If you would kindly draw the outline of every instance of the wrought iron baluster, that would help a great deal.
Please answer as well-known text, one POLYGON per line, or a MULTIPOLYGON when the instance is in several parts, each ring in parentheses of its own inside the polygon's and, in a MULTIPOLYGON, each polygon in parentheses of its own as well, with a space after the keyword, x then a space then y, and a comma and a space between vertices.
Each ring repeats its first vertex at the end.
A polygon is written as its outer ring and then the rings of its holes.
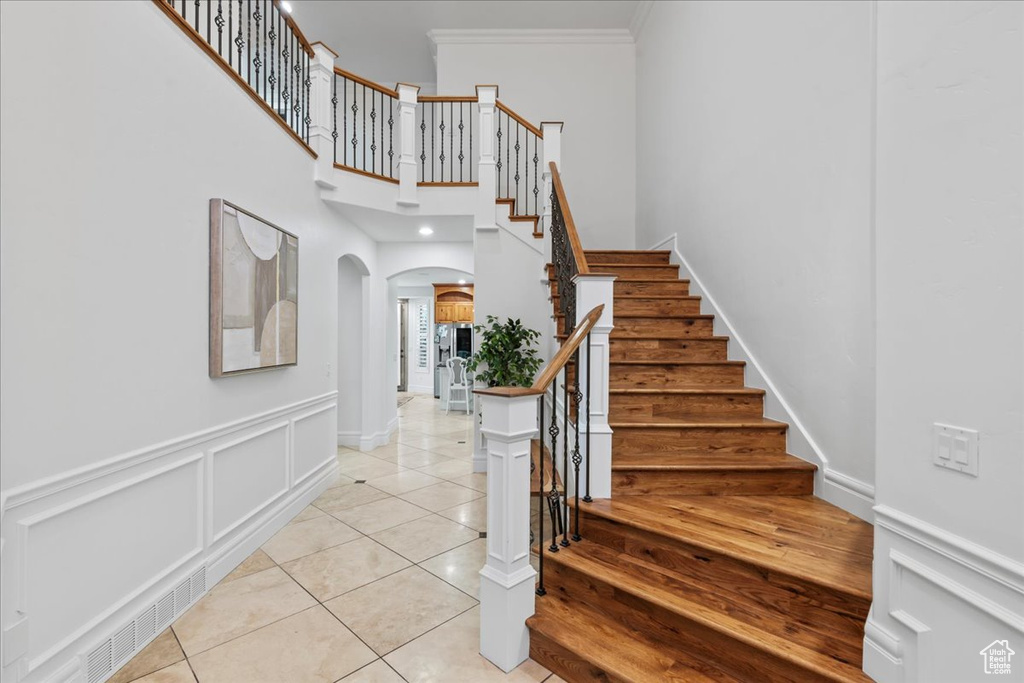
POLYGON ((294 97, 292 127, 295 132, 302 136, 303 87, 302 78, 302 56, 306 54, 297 36, 294 36, 294 40, 295 60, 292 68, 294 75, 294 97))
POLYGON ((252 10, 252 0, 246 0, 246 79, 248 84, 252 85, 252 32, 252 21, 253 17, 252 10))
POLYGON ((376 151, 377 147, 376 140, 376 130, 375 125, 377 116, 376 107, 376 91, 371 91, 370 100, 371 98, 371 111, 370 115, 371 125, 370 124, 371 132, 371 166, 369 170, 372 172, 376 172, 376 151))
POLYGON ((304 82, 305 88, 305 116, 304 114, 305 133, 304 137, 308 144, 309 139, 311 119, 310 113, 311 107, 310 91, 311 87, 310 58, 308 53, 303 53, 306 55, 305 60, 305 78, 304 82))
POLYGON ((420 156, 421 164, 421 180, 426 181, 425 169, 426 151, 425 141, 426 119, 426 112, 427 108, 425 104, 420 109, 421 121, 420 125, 421 135, 421 152, 420 156))
POLYGON ((358 140, 357 133, 357 118, 359 109, 358 105, 357 84, 354 80, 353 83, 353 99, 351 107, 353 126, 353 135, 351 139, 351 144, 353 156, 352 166, 355 167, 357 162, 357 144, 358 140))
POLYGON ((540 138, 535 136, 534 139, 534 154, 533 158, 534 170, 534 184, 533 188, 534 204, 534 215, 540 215, 539 204, 538 171, 538 165, 539 159, 538 150, 538 146, 540 138))
POLYGON ((439 141, 440 153, 439 157, 440 165, 440 176, 441 182, 444 182, 444 166, 446 158, 444 151, 444 135, 446 126, 445 123, 443 107, 443 101, 438 103, 441 114, 441 119, 439 129, 439 141))
POLYGON ((574 468, 574 498, 575 502, 574 511, 574 532, 572 537, 573 541, 580 541, 581 537, 579 529, 579 509, 580 497, 579 493, 580 483, 580 466, 582 462, 582 457, 580 449, 580 407, 583 397, 579 382, 581 370, 580 365, 580 352, 578 347, 574 353, 573 364, 574 371, 573 376, 573 403, 575 411, 575 440, 572 455, 572 461, 574 468))
MULTIPOLYGON (((223 56, 223 30, 225 22, 223 14, 222 0, 218 0, 217 7, 217 15, 214 21, 217 27, 218 35, 218 55, 223 56)), ((229 10, 230 8, 230 2, 229 4, 229 10)))
POLYGON ((431 127, 431 152, 430 156, 432 163, 431 182, 435 181, 435 168, 436 166, 434 162, 435 156, 434 154, 435 150, 435 140, 436 118, 436 102, 431 102, 431 127))
MULTIPOLYGON (((253 58, 252 63, 255 69, 255 90, 259 93, 261 68, 263 63, 260 54, 260 25, 262 17, 260 10, 260 0, 257 0, 256 10, 253 14, 253 18, 256 24, 256 36, 254 48, 255 55, 253 58)), ((266 97, 265 88, 263 94, 264 100, 266 97)))
MULTIPOLYGON (((542 596, 546 594, 544 586, 544 518, 543 501, 545 496, 544 489, 544 424, 546 395, 542 395, 539 400, 540 405, 539 410, 540 414, 538 448, 537 460, 539 464, 537 502, 539 535, 537 540, 539 572, 539 580, 536 594, 542 596)), ((531 511, 533 502, 532 481, 531 483, 531 511)), ((531 466, 533 456, 531 443, 531 466)))
POLYGON ((496 136, 497 140, 496 173, 497 172, 496 187, 496 191, 499 197, 500 196, 501 176, 502 167, 501 146, 503 135, 501 124, 501 111, 498 109, 496 117, 498 123, 496 136))
MULTIPOLYGON (((290 123, 290 111, 289 104, 291 95, 290 88, 290 37, 286 24, 282 29, 282 49, 279 67, 281 71, 281 105, 278 111, 286 123, 290 123)), ((282 23, 284 23, 283 16, 282 23)))
MULTIPOLYGON (((233 29, 232 25, 233 19, 233 4, 232 0, 228 0, 228 33, 229 41, 233 41, 233 29)), ((229 67, 232 66, 233 51, 229 43, 228 50, 228 55, 229 67)))
POLYGON ((275 54, 277 33, 275 23, 278 19, 276 9, 272 2, 268 11, 269 15, 272 19, 267 37, 269 44, 269 52, 268 79, 270 95, 270 102, 275 112, 279 111, 276 99, 276 91, 275 60, 275 54))
POLYGON ((587 456, 586 465, 586 486, 584 498, 584 502, 593 502, 590 493, 590 471, 591 453, 590 446, 591 442, 590 435, 591 430, 590 421, 590 399, 591 377, 591 336, 588 332, 586 339, 587 378, 586 383, 585 408, 587 421, 586 434, 586 452, 587 456))
MULTIPOLYGON (((450 158, 450 181, 454 183, 454 163, 455 159, 454 150, 454 140, 455 128, 453 127, 450 134, 450 149, 451 153, 450 158)), ((451 123, 454 127, 454 101, 449 103, 449 119, 451 123)))
POLYGON ((199 17, 200 5, 200 0, 195 0, 194 5, 194 27, 198 34, 200 27, 199 17))
POLYGON ((365 143, 366 121, 366 87, 364 84, 363 89, 363 94, 362 101, 363 105, 362 124, 362 132, 361 136, 362 142, 361 146, 362 150, 362 162, 361 169, 366 171, 366 147, 365 143))
POLYGON ((558 513, 559 495, 557 488, 557 438, 560 431, 557 422, 557 378, 552 383, 551 398, 552 404, 551 409, 552 417, 549 425, 548 432, 551 438, 551 454, 552 462, 551 487, 548 496, 548 506, 552 521, 552 534, 551 544, 548 549, 552 554, 559 551, 557 540, 558 531, 556 527, 562 516, 558 513))
MULTIPOLYGON (((511 197, 510 189, 512 169, 511 168, 511 119, 510 115, 506 113, 506 126, 509 133, 509 139, 506 145, 506 197, 511 197)), ((513 204, 512 214, 515 215, 515 205, 513 204)))
POLYGON ((393 115, 393 110, 394 98, 389 97, 389 116, 388 120, 389 134, 389 149, 388 153, 389 161, 389 176, 394 178, 393 165, 393 158, 394 154, 393 147, 393 126, 394 122, 393 115))
MULTIPOLYGON (((208 0, 206 5, 207 11, 206 24, 207 34, 206 39, 208 44, 212 45, 212 30, 211 26, 212 12, 212 0, 208 0)), ((197 1, 198 6, 198 0, 197 1)))
MULTIPOLYGON (((563 547, 569 546, 568 533, 568 503, 569 457, 569 400, 568 365, 563 367, 563 423, 565 431, 563 439, 563 490, 565 494, 565 504, 562 509, 563 518, 561 528, 563 537, 560 543, 563 547)), ((566 332, 570 333, 570 328, 567 327, 566 332)))
POLYGON ((515 163, 515 184, 516 214, 519 215, 523 210, 519 203, 519 196, 520 166, 520 130, 521 126, 517 120, 516 127, 515 163))
POLYGON ((343 123, 342 146, 343 155, 341 165, 347 165, 347 124, 348 118, 347 95, 347 87, 348 79, 344 77, 342 79, 342 113, 343 123))
POLYGON ((242 68, 243 62, 242 55, 242 51, 245 45, 245 41, 243 37, 242 29, 243 17, 243 0, 238 0, 238 32, 235 39, 235 43, 237 50, 237 65, 239 77, 242 75, 242 68))
POLYGON ((337 74, 334 74, 332 84, 332 97, 331 101, 332 107, 332 113, 333 123, 332 134, 334 157, 334 163, 338 163, 337 154, 337 141, 339 136, 337 126, 337 111, 339 101, 337 95, 337 86, 338 78, 337 74))
POLYGON ((464 103, 460 102, 459 104, 460 114, 459 121, 460 151, 459 157, 460 166, 459 164, 460 172, 460 182, 464 182, 464 162, 465 158, 464 153, 464 103))
POLYGON ((476 166, 476 162, 473 153, 473 120, 474 122, 473 106, 472 101, 469 106, 470 110, 469 139, 470 178, 470 182, 474 182, 474 170, 476 166))

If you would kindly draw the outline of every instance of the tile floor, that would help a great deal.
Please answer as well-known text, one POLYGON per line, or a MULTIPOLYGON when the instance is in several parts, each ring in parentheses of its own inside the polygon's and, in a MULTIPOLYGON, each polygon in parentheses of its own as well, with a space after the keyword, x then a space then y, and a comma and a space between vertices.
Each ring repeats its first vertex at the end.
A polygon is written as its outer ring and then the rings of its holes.
POLYGON ((114 683, 272 683, 333 682, 357 683, 518 681, 558 683, 562 680, 530 659, 507 676, 478 654, 479 570, 484 563, 486 518, 486 475, 472 473, 472 417, 462 414, 443 415, 432 396, 417 396, 399 408, 400 428, 388 445, 365 453, 339 447, 340 478, 336 482, 110 679, 114 683))

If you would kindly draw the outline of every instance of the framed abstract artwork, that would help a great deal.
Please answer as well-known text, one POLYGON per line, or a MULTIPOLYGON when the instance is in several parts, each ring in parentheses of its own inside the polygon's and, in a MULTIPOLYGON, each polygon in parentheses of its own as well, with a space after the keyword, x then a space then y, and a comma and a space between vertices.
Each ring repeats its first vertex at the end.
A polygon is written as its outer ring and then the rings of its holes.
POLYGON ((297 365, 298 263, 298 237, 222 199, 211 199, 210 207, 210 376, 214 378, 288 366, 297 365))

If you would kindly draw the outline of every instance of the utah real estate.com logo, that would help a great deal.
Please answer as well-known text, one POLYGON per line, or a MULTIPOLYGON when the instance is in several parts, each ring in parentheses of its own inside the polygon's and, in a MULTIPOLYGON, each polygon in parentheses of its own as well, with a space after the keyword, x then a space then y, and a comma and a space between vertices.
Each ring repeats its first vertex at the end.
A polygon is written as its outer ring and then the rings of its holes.
POLYGON ((1011 674, 1011 658, 1015 653, 1009 646, 1008 640, 995 640, 980 652, 984 662, 984 674, 1007 675, 1011 674))

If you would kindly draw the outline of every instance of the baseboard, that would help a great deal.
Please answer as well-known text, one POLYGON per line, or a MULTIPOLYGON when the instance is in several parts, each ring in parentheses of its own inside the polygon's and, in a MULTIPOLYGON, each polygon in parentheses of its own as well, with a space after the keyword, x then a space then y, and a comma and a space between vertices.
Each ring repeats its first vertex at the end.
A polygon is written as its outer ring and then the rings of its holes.
MULTIPOLYGON (((875 508, 876 526, 874 600, 865 628, 864 671, 879 683, 922 681, 988 681, 979 652, 994 640, 1009 640, 1018 653, 1024 641, 1024 564, 884 504, 875 508)), ((1012 662, 1015 673, 1019 663, 1012 662)))
MULTIPOLYGON (((111 661, 115 669, 158 634, 131 625, 171 593, 175 596, 174 617, 222 578, 327 487, 338 469, 332 433, 336 431, 336 391, 164 442, 2 493, 2 586, 4 682, 85 681, 84 658, 117 634, 119 647, 111 661), (74 581, 67 581, 60 568, 74 567, 74 581), (123 637, 127 626, 131 628, 127 644, 123 637)), ((88 680, 101 681, 111 674, 101 668, 88 680)))
POLYGON ((419 394, 428 394, 432 396, 434 390, 432 385, 425 385, 419 386, 410 385, 407 387, 408 393, 419 394))
POLYGON ((361 432, 357 431, 350 431, 340 432, 337 433, 337 445, 355 449, 359 448, 361 437, 361 432))
POLYGON ((874 486, 838 471, 831 466, 827 457, 768 375, 717 303, 700 278, 678 248, 678 236, 674 233, 649 249, 669 249, 675 263, 681 266, 681 275, 691 281, 691 294, 702 296, 702 302, 710 309, 703 312, 714 314, 716 322, 724 327, 730 339, 730 358, 746 361, 747 383, 765 389, 765 416, 786 422, 790 425, 787 447, 790 453, 819 467, 815 482, 815 489, 822 498, 869 522, 873 522, 874 486))
POLYGON ((368 435, 359 437, 357 445, 359 450, 364 451, 371 451, 388 443, 392 434, 397 430, 398 424, 398 416, 390 418, 385 430, 368 435))

